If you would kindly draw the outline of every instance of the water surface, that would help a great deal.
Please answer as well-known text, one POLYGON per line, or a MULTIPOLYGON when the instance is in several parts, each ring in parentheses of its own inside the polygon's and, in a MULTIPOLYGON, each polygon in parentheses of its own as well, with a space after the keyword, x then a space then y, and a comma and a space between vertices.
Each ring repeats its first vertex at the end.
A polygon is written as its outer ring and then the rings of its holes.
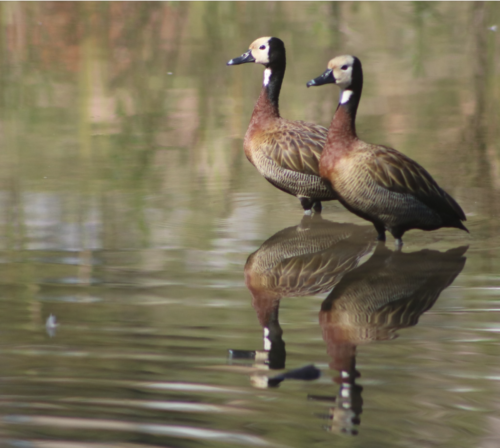
POLYGON ((259 3, 127 3, 5 3, 1 4, 0 87, 0 309, 0 441, 4 447, 69 448, 236 446, 303 447, 493 447, 499 443, 500 231, 499 54, 500 9, 496 3, 259 3), (266 183, 244 157, 241 143, 262 81, 262 66, 226 67, 226 61, 244 52, 255 38, 268 35, 282 37, 287 49, 288 65, 280 101, 282 116, 328 125, 339 95, 333 86, 307 90, 304 83, 323 72, 328 60, 337 54, 354 53, 363 63, 365 84, 357 121, 358 134, 367 141, 393 146, 421 163, 464 209, 470 234, 452 229, 407 232, 402 254, 395 253, 391 237, 385 247, 375 244, 373 228, 333 202, 326 203, 321 217, 304 220, 299 202, 266 183))

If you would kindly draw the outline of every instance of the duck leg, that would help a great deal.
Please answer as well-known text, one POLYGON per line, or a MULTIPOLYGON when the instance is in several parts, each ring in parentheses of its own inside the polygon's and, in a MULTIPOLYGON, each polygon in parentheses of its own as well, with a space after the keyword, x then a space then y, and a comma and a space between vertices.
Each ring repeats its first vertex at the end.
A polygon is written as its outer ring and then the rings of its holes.
POLYGON ((321 201, 315 201, 313 204, 313 209, 315 213, 321 213, 322 209, 322 206, 321 201))
POLYGON ((311 198, 304 197, 300 197, 299 199, 304 210, 304 214, 309 215, 312 213, 311 209, 313 205, 313 202, 309 199, 311 198))
POLYGON ((304 210, 304 214, 309 215, 314 211, 316 213, 321 213, 322 209, 321 201, 317 200, 311 200, 310 198, 304 197, 300 197, 299 199, 304 210))
POLYGON ((380 224, 376 224, 374 223, 377 233, 378 231, 377 241, 385 242, 386 241, 386 237, 385 232, 386 230, 384 225, 380 224))
POLYGON ((392 229, 391 232, 391 233, 395 239, 395 246, 397 251, 399 251, 401 250, 403 245, 402 238, 404 231, 392 229))

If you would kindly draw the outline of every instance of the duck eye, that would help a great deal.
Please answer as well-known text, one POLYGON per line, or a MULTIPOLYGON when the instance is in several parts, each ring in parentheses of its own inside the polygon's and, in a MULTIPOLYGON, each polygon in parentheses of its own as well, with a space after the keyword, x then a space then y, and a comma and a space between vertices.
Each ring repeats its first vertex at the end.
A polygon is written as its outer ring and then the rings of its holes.
POLYGON ((341 70, 347 70, 348 69, 348 65, 343 65, 341 68, 341 70))
POLYGON ((261 50, 263 50, 267 47, 265 45, 261 45, 259 48, 261 50))

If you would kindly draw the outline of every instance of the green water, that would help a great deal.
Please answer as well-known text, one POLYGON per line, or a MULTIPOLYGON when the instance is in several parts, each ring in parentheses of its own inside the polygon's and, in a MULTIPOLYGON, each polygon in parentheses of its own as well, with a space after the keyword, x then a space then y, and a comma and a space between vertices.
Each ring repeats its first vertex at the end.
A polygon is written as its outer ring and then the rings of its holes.
MULTIPOLYGON (((4 2, 0 6, 0 446, 27 448, 108 448, 258 446, 283 447, 490 447, 499 444, 500 391, 500 193, 500 108, 499 3, 478 3, 154 2, 94 3, 4 2), (470 234, 452 229, 407 232, 402 255, 378 252, 369 234, 375 230, 334 202, 325 203, 321 222, 303 221, 299 202, 266 182, 243 156, 242 141, 262 80, 262 67, 251 64, 227 68, 226 61, 243 53, 255 38, 276 35, 286 43, 288 64, 279 104, 282 116, 329 125, 339 95, 334 86, 306 90, 305 82, 323 72, 329 59, 338 54, 354 53, 363 63, 365 83, 357 120, 358 135, 366 141, 392 146, 421 163, 464 209, 470 234), (410 291, 381 316, 332 298, 341 293, 394 297, 386 285, 410 291), (289 288, 277 288, 258 267, 250 269, 247 258, 280 244, 288 247, 290 257, 271 256, 284 266, 278 279, 289 288), (314 364, 319 379, 287 379, 270 388, 267 378, 314 364), (324 275, 306 274, 313 287, 299 289, 299 268, 328 264, 324 275), (356 328, 331 335, 327 322, 337 318, 356 328), (250 274, 267 285, 258 296, 244 284, 250 274), (402 305, 409 317, 397 326, 391 321, 402 305), (52 313, 59 325, 48 329, 45 323, 52 313), (248 359, 235 359, 234 350, 248 351, 248 359), (384 279, 370 282, 362 294, 357 292, 369 277, 384 279)), ((393 239, 388 237, 387 252, 393 249, 393 239)))

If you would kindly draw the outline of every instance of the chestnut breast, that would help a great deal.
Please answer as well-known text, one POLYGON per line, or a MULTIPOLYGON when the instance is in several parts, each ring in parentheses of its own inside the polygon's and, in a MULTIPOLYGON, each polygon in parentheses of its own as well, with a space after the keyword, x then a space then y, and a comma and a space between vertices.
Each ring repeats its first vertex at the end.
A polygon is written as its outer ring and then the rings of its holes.
POLYGON ((270 121, 253 120, 246 133, 244 143, 244 151, 250 162, 257 166, 261 155, 265 155, 282 168, 300 173, 319 176, 319 159, 326 140, 327 131, 324 127, 301 121, 289 121, 281 118, 270 121))

